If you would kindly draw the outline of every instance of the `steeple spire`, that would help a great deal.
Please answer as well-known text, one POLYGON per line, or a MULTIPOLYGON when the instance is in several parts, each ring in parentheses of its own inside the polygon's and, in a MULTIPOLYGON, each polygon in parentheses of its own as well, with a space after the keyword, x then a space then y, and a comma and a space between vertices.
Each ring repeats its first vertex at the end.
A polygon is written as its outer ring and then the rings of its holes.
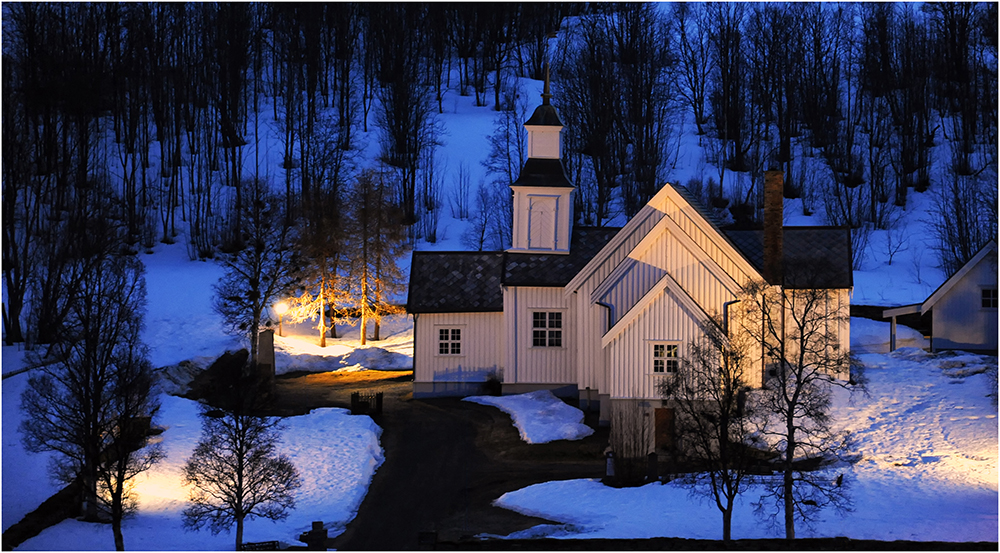
POLYGON ((543 100, 543 105, 550 105, 550 98, 553 96, 550 92, 550 76, 549 71, 550 67, 548 62, 545 62, 544 65, 545 73, 544 86, 544 90, 541 96, 543 100))

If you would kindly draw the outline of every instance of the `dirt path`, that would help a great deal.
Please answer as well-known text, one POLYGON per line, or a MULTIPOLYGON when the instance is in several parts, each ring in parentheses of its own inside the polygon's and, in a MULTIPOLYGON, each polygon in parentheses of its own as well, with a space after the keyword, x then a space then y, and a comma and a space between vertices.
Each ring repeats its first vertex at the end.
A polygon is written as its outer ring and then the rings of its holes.
POLYGON ((342 535, 329 541, 329 547, 341 550, 411 550, 423 547, 419 539, 454 542, 482 534, 504 535, 551 521, 525 516, 492 506, 491 502, 506 492, 548 480, 600 477, 603 466, 601 453, 607 442, 606 429, 584 440, 533 445, 523 443, 508 415, 495 408, 452 399, 412 400, 412 385, 401 376, 388 378, 383 373, 377 381, 366 380, 362 374, 344 380, 330 375, 321 383, 319 374, 277 380, 276 391, 279 406, 348 406, 351 390, 380 390, 384 392, 383 414, 372 417, 383 429, 381 441, 386 460, 375 475, 357 516, 342 535))

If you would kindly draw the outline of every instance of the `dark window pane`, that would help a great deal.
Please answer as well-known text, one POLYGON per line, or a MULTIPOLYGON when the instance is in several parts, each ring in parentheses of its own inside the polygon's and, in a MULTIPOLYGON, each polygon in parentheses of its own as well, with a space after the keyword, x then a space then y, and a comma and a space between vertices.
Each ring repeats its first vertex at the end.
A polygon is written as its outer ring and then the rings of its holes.
POLYGON ((546 313, 542 312, 533 312, 533 328, 546 328, 546 313))
POLYGON ((542 330, 534 330, 533 333, 533 347, 542 347, 546 346, 546 331, 542 330))

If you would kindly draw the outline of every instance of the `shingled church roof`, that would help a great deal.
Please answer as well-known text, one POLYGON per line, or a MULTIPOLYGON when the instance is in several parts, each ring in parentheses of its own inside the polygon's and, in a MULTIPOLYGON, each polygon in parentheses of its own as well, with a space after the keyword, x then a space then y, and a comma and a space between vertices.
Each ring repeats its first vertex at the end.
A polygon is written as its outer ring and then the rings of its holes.
MULTIPOLYGON (((849 288, 853 286, 852 257, 850 230, 842 227, 783 227, 783 255, 784 287, 790 289, 830 289, 849 288)), ((749 230, 733 231, 723 231, 731 242, 756 269, 763 269, 763 230, 749 230)))
POLYGON ((528 158, 525 163, 517 179, 513 182, 511 186, 538 186, 562 188, 574 188, 565 174, 561 159, 528 158))
POLYGON ((570 253, 565 255, 494 252, 414 252, 411 267, 407 312, 416 313, 498 312, 503 310, 502 285, 552 287, 565 286, 597 253, 618 232, 618 228, 577 227, 573 232, 570 253))
MULTIPOLYGON (((783 227, 783 249, 784 287, 791 289, 833 289, 853 287, 852 254, 850 230, 842 227, 783 227)), ((708 222, 726 238, 760 272, 763 268, 763 230, 723 230, 721 222, 714 212, 706 208, 698 198, 683 186, 672 187, 708 222)))
POLYGON ((503 310, 501 284, 504 252, 414 252, 411 266, 407 312, 414 313, 479 312, 498 312, 503 310))

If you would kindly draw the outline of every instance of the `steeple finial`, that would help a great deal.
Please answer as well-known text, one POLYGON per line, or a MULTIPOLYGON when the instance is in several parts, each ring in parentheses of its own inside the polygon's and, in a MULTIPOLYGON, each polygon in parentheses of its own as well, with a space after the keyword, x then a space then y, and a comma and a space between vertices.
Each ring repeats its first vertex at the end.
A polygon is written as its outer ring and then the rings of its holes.
POLYGON ((543 105, 550 105, 550 98, 553 96, 550 92, 550 82, 549 65, 546 61, 544 65, 545 70, 544 89, 543 94, 542 92, 543 105))

